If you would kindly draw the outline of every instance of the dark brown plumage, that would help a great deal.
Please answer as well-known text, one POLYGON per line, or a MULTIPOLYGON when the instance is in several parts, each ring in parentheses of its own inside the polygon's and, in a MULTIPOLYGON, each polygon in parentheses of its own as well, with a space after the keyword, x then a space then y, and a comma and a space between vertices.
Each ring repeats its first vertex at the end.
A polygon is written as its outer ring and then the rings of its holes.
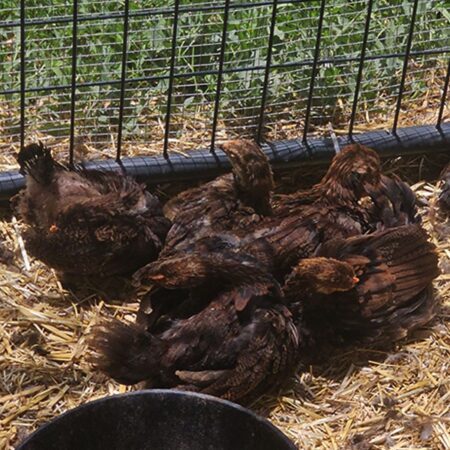
POLYGON ((256 143, 248 140, 230 140, 219 146, 226 154, 230 160, 234 179, 239 198, 244 204, 253 208, 257 214, 266 215, 271 215, 272 211, 271 204, 271 194, 274 188, 274 182, 271 167, 268 158, 256 143))
POLYGON ((419 223, 421 218, 418 215, 416 204, 416 197, 414 193, 408 185, 395 175, 389 177, 385 175, 381 175, 380 182, 377 186, 370 190, 369 194, 372 200, 371 215, 376 218, 376 223, 379 230, 410 224, 419 223))
POLYGON ((170 200, 164 207, 164 213, 174 223, 168 235, 163 255, 170 254, 181 249, 193 239, 199 239, 214 232, 222 232, 238 229, 245 230, 250 224, 258 222, 262 216, 271 214, 270 201, 270 194, 273 187, 273 179, 269 162, 263 151, 253 142, 246 140, 228 141, 221 146, 230 159, 233 173, 219 177, 214 180, 199 187, 187 190, 170 200))
POLYGON ((144 381, 147 387, 177 388, 197 391, 244 403, 248 402, 274 386, 278 385, 295 369, 298 356, 299 335, 288 310, 280 301, 278 284, 251 260, 247 261, 222 252, 208 255, 192 254, 153 264, 153 270, 147 270, 147 278, 160 285, 162 289, 178 289, 177 307, 163 310, 156 306, 149 315, 146 326, 117 323, 107 324, 96 330, 91 340, 91 346, 95 351, 93 361, 96 367, 121 383, 130 384, 144 381), (196 305, 195 309, 180 308, 180 299, 184 294, 186 301, 196 305))
POLYGON ((275 214, 292 214, 299 206, 315 204, 345 207, 357 211, 365 216, 367 231, 373 231, 418 222, 415 195, 407 184, 394 175, 389 177, 381 173, 381 164, 379 156, 374 150, 359 144, 352 144, 343 148, 341 152, 334 157, 326 174, 321 181, 310 189, 285 196, 281 196, 275 201, 276 205, 275 214), (359 201, 365 197, 370 197, 371 201, 367 206, 359 201))
MULTIPOLYGON (((138 270, 133 276, 133 283, 136 287, 153 286, 151 292, 144 296, 141 301, 137 320, 142 323, 151 324, 156 317, 168 315, 172 318, 186 317, 201 310, 209 301, 222 291, 233 287, 236 283, 247 284, 251 283, 254 273, 273 273, 273 256, 271 246, 263 240, 258 241, 252 245, 252 255, 245 251, 239 238, 232 233, 220 233, 194 240, 185 245, 182 250, 162 257, 138 270), (239 265, 240 271, 235 270, 239 265)), ((236 302, 240 301, 239 295, 235 295, 236 302)), ((236 305, 236 309, 240 309, 240 305, 236 305)))
POLYGON ((335 238, 345 238, 350 236, 359 235, 366 231, 366 217, 356 209, 351 210, 337 206, 321 205, 306 205, 293 214, 289 216, 265 222, 250 234, 243 238, 241 245, 245 251, 251 254, 255 254, 255 250, 259 249, 263 243, 269 244, 273 258, 273 267, 275 276, 283 278, 299 260, 311 256, 322 243, 335 238))
POLYGON ((331 205, 338 204, 342 206, 347 205, 353 207, 356 202, 380 183, 381 171, 380 158, 376 152, 360 144, 353 144, 345 147, 334 157, 327 172, 319 183, 310 189, 279 197, 275 202, 275 214, 289 214, 295 211, 299 206, 310 205, 316 203, 331 205))
POLYGON ((415 197, 407 185, 396 178, 389 178, 381 174, 380 158, 375 151, 360 145, 351 145, 344 148, 333 160, 327 173, 319 184, 309 190, 279 198, 274 209, 274 217, 269 217, 254 225, 252 235, 245 238, 246 250, 250 252, 253 244, 262 238, 272 245, 278 275, 283 276, 288 273, 295 263, 312 255, 320 244, 335 238, 344 238, 372 232, 397 225, 412 222, 415 214, 415 197), (371 197, 372 201, 367 207, 360 201, 365 197, 371 197))
POLYGON ((148 280, 157 285, 167 288, 190 288, 194 285, 200 285, 209 281, 219 279, 223 282, 238 281, 246 282, 251 273, 266 270, 270 254, 270 247, 261 245, 256 256, 245 252, 241 245, 242 240, 232 233, 216 233, 192 241, 180 252, 171 256, 161 257, 137 271, 133 276, 134 281, 138 284, 143 281, 148 280), (241 272, 236 271, 236 266, 241 266, 241 272), (153 280, 156 273, 160 279, 153 280), (165 274, 165 279, 161 278, 165 274))
POLYGON ((387 344, 404 337, 413 330, 429 322, 436 312, 437 302, 432 294, 431 282, 439 274, 437 257, 434 246, 429 242, 426 232, 417 225, 409 225, 390 229, 370 235, 329 241, 320 248, 315 257, 300 261, 287 278, 283 289, 286 299, 294 313, 302 315, 304 324, 318 340, 324 339, 332 341, 338 338, 348 343, 360 340, 372 344, 387 344))
POLYGON ((106 276, 131 272, 157 257, 170 225, 169 221, 163 216, 159 201, 131 178, 117 173, 105 173, 80 169, 70 171, 54 161, 49 150, 41 144, 33 144, 26 147, 19 153, 18 158, 22 173, 26 175, 26 187, 14 200, 15 209, 28 226, 24 234, 28 251, 34 256, 57 270, 67 274, 94 275, 106 276))

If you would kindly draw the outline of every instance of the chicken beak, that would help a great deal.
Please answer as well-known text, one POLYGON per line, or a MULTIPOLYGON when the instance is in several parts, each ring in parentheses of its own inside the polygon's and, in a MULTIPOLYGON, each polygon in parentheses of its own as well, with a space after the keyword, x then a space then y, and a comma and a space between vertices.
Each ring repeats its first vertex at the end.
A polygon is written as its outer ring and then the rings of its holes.
POLYGON ((352 279, 353 284, 355 285, 359 283, 360 279, 358 277, 354 276, 352 279))
POLYGON ((157 274, 153 275, 147 276, 148 279, 152 281, 161 281, 165 279, 165 276, 161 274, 157 274))
POLYGON ((56 224, 52 224, 49 228, 49 232, 52 233, 56 233, 59 229, 56 224))

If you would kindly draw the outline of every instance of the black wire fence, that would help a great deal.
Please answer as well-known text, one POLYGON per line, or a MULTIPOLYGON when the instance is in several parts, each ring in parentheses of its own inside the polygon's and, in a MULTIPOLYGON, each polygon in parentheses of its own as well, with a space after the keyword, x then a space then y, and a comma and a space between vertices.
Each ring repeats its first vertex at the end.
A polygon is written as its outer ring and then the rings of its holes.
MULTIPOLYGON (((72 164, 81 158, 95 161, 87 165, 111 169, 122 167, 135 175, 159 181, 177 176, 209 175, 227 166, 226 158, 216 148, 216 141, 237 136, 252 136, 264 145, 272 160, 279 165, 332 155, 333 149, 328 130, 333 128, 341 145, 353 141, 363 142, 383 152, 398 153, 450 149, 449 111, 448 106, 450 67, 450 10, 447 0, 327 0, 226 0, 222 1, 168 0, 19 0, 4 0, 0 8, 0 34, 2 41, 0 52, 0 163, 4 171, 14 167, 13 153, 29 141, 39 139, 55 147, 72 164), (202 148, 185 156, 181 151, 202 148)), ((22 176, 12 171, 0 173, 0 192, 7 196, 23 184, 22 176)))

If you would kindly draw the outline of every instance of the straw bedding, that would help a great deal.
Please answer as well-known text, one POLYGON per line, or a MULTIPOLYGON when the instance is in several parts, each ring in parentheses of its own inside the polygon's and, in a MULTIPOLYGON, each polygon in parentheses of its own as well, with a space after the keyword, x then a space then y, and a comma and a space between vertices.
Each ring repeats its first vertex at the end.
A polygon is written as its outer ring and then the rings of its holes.
MULTIPOLYGON (((443 273, 435 283, 436 293, 442 301, 441 313, 427 328, 419 331, 411 338, 384 352, 361 348, 336 354, 330 359, 303 369, 282 392, 262 398, 252 407, 280 428, 302 449, 450 449, 450 241, 447 237, 450 229, 435 213, 433 203, 436 191, 434 185, 420 181, 414 187, 421 201, 425 225, 439 249, 443 273)), ((131 320, 139 304, 126 280, 73 283, 69 279, 63 287, 56 274, 38 261, 31 260, 27 269, 26 255, 21 249, 21 227, 5 208, 0 225, 0 235, 5 246, 1 250, 0 278, 0 449, 10 449, 39 426, 64 411, 91 400, 132 389, 120 385, 91 370, 86 360, 86 341, 93 325, 106 317, 116 317, 122 320, 131 320), (4 248, 13 250, 12 256, 4 248)), ((429 167, 421 160, 407 164, 413 178, 424 175, 418 169, 429 167)), ((388 168, 398 172, 402 162, 390 161, 388 168)))

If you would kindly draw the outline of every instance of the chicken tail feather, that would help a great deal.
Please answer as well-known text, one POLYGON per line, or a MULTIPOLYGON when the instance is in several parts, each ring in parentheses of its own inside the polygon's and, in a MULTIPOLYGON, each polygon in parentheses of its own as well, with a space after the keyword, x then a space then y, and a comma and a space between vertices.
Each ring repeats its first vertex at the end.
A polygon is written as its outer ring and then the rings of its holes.
POLYGON ((119 321, 112 321, 106 324, 100 325, 95 328, 89 342, 91 353, 89 361, 97 369, 122 384, 131 385, 151 378, 162 355, 162 342, 138 325, 126 324, 119 321))
POLYGON ((20 166, 20 173, 25 174, 30 176, 40 184, 47 185, 51 183, 53 176, 55 166, 55 162, 49 149, 39 142, 38 144, 31 144, 23 148, 19 153, 17 157, 17 160, 20 166))

